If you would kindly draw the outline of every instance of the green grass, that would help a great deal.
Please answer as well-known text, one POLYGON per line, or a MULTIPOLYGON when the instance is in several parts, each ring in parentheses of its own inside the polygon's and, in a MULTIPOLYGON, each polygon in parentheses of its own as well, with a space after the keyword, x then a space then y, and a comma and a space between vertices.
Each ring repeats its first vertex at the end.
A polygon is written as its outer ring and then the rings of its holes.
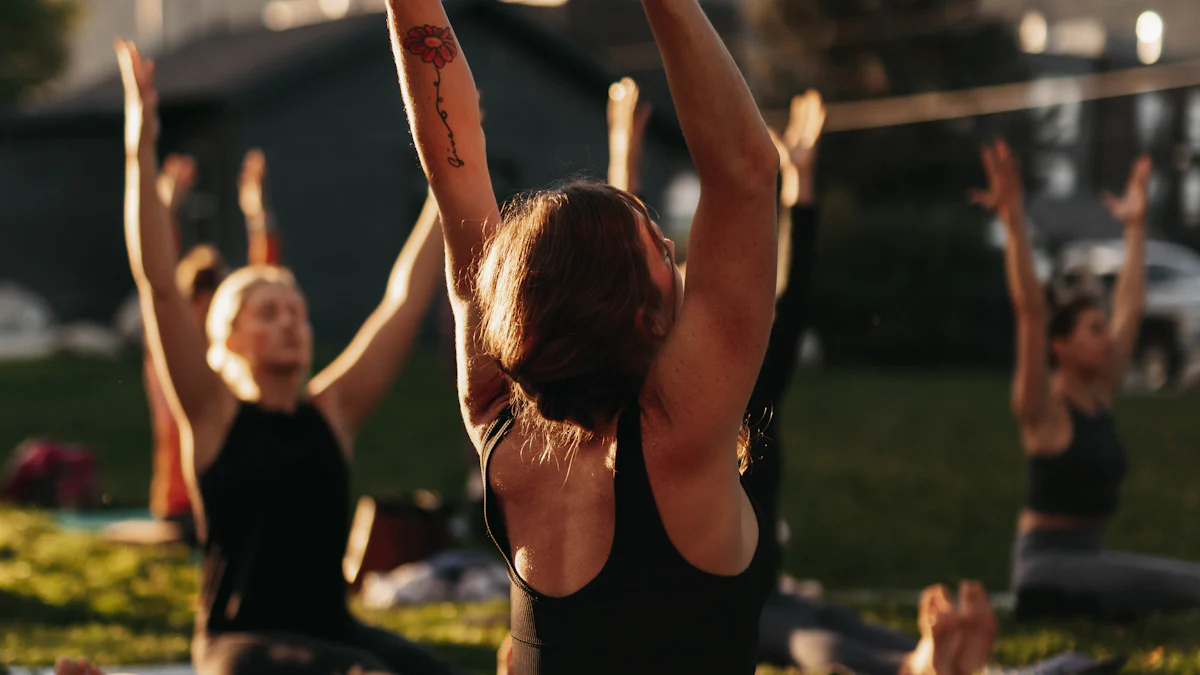
MULTIPOLYGON (((783 511, 793 530, 786 566, 794 576, 821 579, 828 588, 917 588, 933 582, 977 577, 996 590, 1006 588, 1010 549, 1023 472, 1013 425, 1007 413, 1008 375, 1001 372, 837 371, 802 376, 781 411, 788 446, 783 511)), ((185 551, 116 548, 84 536, 56 531, 42 516, 6 511, 0 519, 0 663, 39 664, 63 652, 87 654, 109 663, 186 659, 196 574, 185 551)), ((0 448, 11 448, 28 435, 43 434, 91 444, 100 456, 103 485, 112 505, 145 505, 149 475, 149 432, 138 362, 110 363, 65 359, 46 363, 0 365, 0 448)), ((1128 398, 1118 408, 1118 419, 1131 453, 1132 471, 1110 539, 1112 547, 1200 561, 1200 489, 1194 456, 1200 449, 1200 392, 1180 396, 1128 398)), ((389 495, 424 487, 456 498, 468 471, 476 470, 457 413, 449 367, 440 357, 425 351, 416 358, 357 445, 355 489, 362 494, 389 495)), ((996 652, 1004 664, 1024 664, 1072 647, 1098 655, 1119 652, 1136 654, 1130 672, 1200 673, 1200 616, 1161 618, 1126 627, 1099 627, 1082 624, 1014 627, 1004 616, 1005 635, 996 652)), ((490 671, 493 649, 503 632, 504 608, 437 606, 366 616, 426 642, 478 673, 490 671)), ((913 608, 880 603, 862 609, 885 622, 913 631, 913 608)))

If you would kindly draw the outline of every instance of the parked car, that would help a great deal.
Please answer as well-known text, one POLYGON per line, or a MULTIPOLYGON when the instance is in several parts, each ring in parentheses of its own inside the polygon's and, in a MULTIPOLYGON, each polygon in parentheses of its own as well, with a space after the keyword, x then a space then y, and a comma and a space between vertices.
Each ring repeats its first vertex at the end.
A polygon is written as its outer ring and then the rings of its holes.
MULTIPOLYGON (((1158 391, 1190 383, 1200 363, 1200 255, 1185 246, 1153 239, 1147 243, 1147 293, 1145 309, 1135 355, 1125 383, 1131 388, 1158 391)), ((1110 302, 1125 258, 1124 241, 1117 239, 1073 242, 1062 249, 1056 258, 1050 283, 1057 292, 1088 291, 1110 302)))

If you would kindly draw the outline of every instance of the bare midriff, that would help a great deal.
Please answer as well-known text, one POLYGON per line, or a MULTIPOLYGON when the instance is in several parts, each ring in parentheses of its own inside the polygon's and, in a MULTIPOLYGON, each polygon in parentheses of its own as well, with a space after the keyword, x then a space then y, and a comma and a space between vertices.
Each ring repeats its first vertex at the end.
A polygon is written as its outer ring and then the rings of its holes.
POLYGON ((1023 509, 1020 514, 1018 524, 1018 531, 1023 534, 1036 530, 1071 530, 1076 529, 1102 527, 1108 522, 1109 518, 1104 516, 1094 517, 1088 517, 1050 514, 1042 513, 1028 509, 1023 509))

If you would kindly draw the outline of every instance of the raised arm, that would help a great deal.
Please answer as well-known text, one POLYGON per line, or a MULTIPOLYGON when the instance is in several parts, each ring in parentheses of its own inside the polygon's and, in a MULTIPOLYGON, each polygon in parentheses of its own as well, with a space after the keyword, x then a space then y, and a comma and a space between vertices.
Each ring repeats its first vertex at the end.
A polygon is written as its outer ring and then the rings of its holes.
POLYGON ((181 245, 182 235, 180 222, 180 212, 195 183, 196 175, 195 159, 188 155, 172 154, 165 157, 156 185, 160 201, 165 206, 177 250, 181 245))
POLYGON ((265 191, 266 172, 267 168, 265 154, 257 147, 246 154, 239 180, 239 204, 244 215, 248 238, 248 265, 280 265, 280 244, 278 234, 274 226, 273 216, 267 206, 265 191))
POLYGON ((777 255, 775 182, 780 159, 743 77, 696 0, 643 0, 643 5, 662 55, 680 123, 701 182, 701 196, 690 234, 687 291, 673 329, 649 372, 643 395, 660 400, 681 461, 696 467, 730 467, 737 433, 764 356, 774 312, 777 255))
POLYGON ((192 426, 214 419, 222 412, 219 404, 233 396, 206 363, 206 344, 201 327, 197 325, 190 308, 175 284, 175 269, 178 259, 178 250, 167 212, 157 193, 158 174, 156 153, 157 127, 157 94, 154 87, 152 62, 143 61, 132 43, 118 40, 116 46, 126 97, 126 163, 127 179, 125 213, 126 237, 132 272, 139 291, 148 343, 166 395, 176 415, 182 414, 192 426))
POLYGON ((1146 290, 1146 224, 1148 183, 1153 164, 1147 155, 1138 159, 1132 168, 1125 193, 1121 198, 1105 194, 1105 201, 1114 215, 1125 227, 1125 260, 1114 295, 1112 323, 1113 361, 1106 378, 1106 393, 1110 405, 1119 390, 1136 345, 1144 310, 1146 290))
POLYGON ((772 132, 780 160, 781 184, 778 238, 779 244, 775 315, 765 356, 754 390, 749 411, 751 420, 763 419, 781 400, 795 369, 799 342, 809 322, 816 252, 817 222, 814 200, 814 173, 817 145, 825 120, 825 110, 820 94, 812 90, 794 98, 789 124, 782 137, 772 132))
POLYGON ((1023 214, 1024 204, 1022 179, 1018 160, 1004 140, 982 149, 982 159, 990 186, 988 190, 973 192, 973 202, 995 211, 1005 226, 1007 238, 1005 262, 1008 285, 1017 323, 1017 363, 1013 388, 1013 410, 1024 431, 1033 430, 1045 420, 1048 405, 1047 340, 1047 316, 1043 288, 1036 275, 1031 245, 1023 214))
POLYGON ((388 15, 393 51, 404 96, 411 130, 423 167, 440 210, 446 249, 447 283, 456 322, 457 365, 460 402, 468 431, 479 448, 496 406, 503 402, 509 386, 493 361, 483 357, 477 338, 481 314, 473 296, 474 279, 489 231, 501 223, 489 173, 477 91, 474 80, 440 0, 388 0, 388 15))
POLYGON ((641 164, 644 148, 645 131, 651 112, 651 105, 640 102, 640 91, 634 79, 626 77, 611 86, 609 92, 608 115, 610 156, 608 174, 608 183, 631 194, 639 194, 641 189, 641 164))
POLYGON ((437 203, 430 196, 391 273, 384 300, 368 319, 346 350, 310 383, 309 392, 314 402, 348 441, 354 437, 370 414, 387 393, 412 348, 436 291, 439 287, 443 258, 437 203))

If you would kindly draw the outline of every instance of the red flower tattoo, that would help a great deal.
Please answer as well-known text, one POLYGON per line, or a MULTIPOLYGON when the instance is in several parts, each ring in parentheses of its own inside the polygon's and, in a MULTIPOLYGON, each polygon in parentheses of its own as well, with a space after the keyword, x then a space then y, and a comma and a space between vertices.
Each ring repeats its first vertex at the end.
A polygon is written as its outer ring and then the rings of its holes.
POLYGON ((441 69, 454 60, 457 55, 458 49, 453 37, 449 28, 441 28, 430 25, 412 28, 403 42, 403 46, 415 55, 423 57, 424 62, 434 64, 436 68, 441 69))
POLYGON ((451 166, 458 168, 466 165, 458 156, 453 131, 448 122, 448 113, 440 108, 444 100, 440 95, 441 69, 453 62, 459 52, 450 28, 443 28, 431 25, 424 25, 410 29, 403 41, 403 47, 413 54, 422 58, 423 62, 433 64, 438 75, 435 84, 436 109, 441 120, 447 129, 450 147, 448 161, 451 166))

